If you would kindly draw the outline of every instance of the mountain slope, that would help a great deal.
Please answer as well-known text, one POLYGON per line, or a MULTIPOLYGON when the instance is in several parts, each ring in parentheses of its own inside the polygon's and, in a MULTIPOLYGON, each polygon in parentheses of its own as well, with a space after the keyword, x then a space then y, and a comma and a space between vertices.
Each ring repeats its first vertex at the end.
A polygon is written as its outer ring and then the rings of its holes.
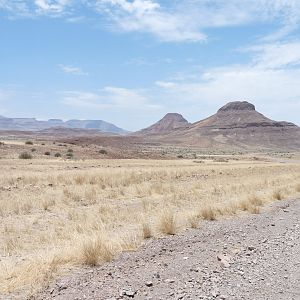
POLYGON ((274 121, 257 112, 254 105, 245 101, 235 101, 227 104, 219 109, 217 113, 205 119, 192 124, 188 127, 162 134, 157 140, 171 144, 183 144, 206 148, 231 149, 250 149, 255 150, 266 149, 270 150, 283 149, 300 150, 300 128, 293 123, 285 122, 280 122, 274 121))

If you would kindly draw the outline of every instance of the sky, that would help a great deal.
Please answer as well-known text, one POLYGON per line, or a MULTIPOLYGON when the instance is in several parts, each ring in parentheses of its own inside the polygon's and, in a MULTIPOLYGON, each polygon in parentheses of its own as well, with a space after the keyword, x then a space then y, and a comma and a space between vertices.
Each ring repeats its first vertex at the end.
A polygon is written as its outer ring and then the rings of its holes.
POLYGON ((191 123, 209 116, 229 101, 245 100, 255 104, 258 111, 273 119, 290 121, 300 125, 300 0, 117 0, 0 0, 0 115, 8 117, 35 117, 39 119, 58 118, 65 119, 101 119, 131 131, 146 127, 160 119, 168 112, 179 112, 191 123))

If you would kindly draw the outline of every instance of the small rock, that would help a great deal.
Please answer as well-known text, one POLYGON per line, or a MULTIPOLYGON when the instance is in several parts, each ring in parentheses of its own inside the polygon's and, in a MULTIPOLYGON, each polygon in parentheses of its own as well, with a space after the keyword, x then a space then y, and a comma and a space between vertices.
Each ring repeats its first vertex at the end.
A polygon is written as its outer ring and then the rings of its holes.
POLYGON ((153 282, 149 281, 147 281, 146 284, 147 287, 152 287, 153 286, 153 282))
POLYGON ((168 283, 174 283, 176 281, 173 279, 166 279, 165 282, 168 283))

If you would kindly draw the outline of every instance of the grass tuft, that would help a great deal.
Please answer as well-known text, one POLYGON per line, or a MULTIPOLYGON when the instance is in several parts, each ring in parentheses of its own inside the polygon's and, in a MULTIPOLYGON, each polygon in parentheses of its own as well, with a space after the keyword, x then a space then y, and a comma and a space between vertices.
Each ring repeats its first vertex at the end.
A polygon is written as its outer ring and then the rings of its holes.
POLYGON ((165 209, 160 216, 159 225, 159 231, 164 234, 171 235, 175 235, 176 233, 176 226, 175 217, 174 213, 170 210, 169 209, 165 209))
POLYGON ((208 220, 213 221, 217 219, 217 214, 216 209, 215 209, 212 207, 205 207, 207 208, 202 208, 200 212, 200 216, 205 220, 208 220))

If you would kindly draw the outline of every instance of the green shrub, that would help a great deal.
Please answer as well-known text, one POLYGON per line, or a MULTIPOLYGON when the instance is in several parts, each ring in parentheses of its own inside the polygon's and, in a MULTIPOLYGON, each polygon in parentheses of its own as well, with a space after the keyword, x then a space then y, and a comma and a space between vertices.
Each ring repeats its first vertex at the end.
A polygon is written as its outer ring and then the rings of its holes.
POLYGON ((74 157, 73 153, 70 153, 70 152, 66 154, 67 158, 71 159, 72 158, 74 157))
POLYGON ((56 157, 61 157, 61 154, 60 153, 56 153, 55 156, 56 157))
POLYGON ((26 152, 22 152, 19 156, 20 159, 32 159, 32 155, 30 153, 26 152))
POLYGON ((100 150, 99 151, 100 154, 105 154, 106 156, 107 152, 105 149, 102 149, 100 150))

